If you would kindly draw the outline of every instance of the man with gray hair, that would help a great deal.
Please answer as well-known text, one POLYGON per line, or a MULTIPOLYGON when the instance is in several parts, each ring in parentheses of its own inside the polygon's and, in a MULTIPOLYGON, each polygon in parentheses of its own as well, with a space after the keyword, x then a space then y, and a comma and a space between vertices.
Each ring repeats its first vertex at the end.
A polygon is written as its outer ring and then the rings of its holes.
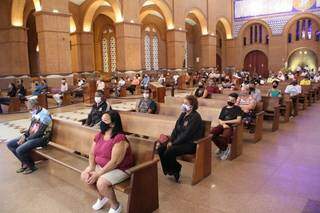
POLYGON ((50 137, 52 120, 51 116, 47 110, 41 107, 38 103, 37 96, 32 96, 28 98, 26 103, 27 107, 31 114, 31 123, 27 131, 23 132, 23 134, 17 138, 12 140, 8 142, 7 146, 10 151, 16 156, 21 163, 21 167, 16 172, 18 173, 29 174, 33 172, 37 169, 31 156, 31 150, 36 149, 34 148, 46 146, 49 141, 50 137))

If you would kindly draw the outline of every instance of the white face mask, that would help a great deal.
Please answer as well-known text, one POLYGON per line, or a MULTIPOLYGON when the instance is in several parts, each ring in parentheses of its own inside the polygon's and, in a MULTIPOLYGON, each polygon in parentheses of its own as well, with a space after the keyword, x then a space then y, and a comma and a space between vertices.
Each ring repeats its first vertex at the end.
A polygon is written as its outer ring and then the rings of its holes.
POLYGON ((182 104, 181 106, 181 110, 184 112, 187 112, 191 110, 192 108, 192 107, 186 104, 182 104))
POLYGON ((95 97, 95 101, 98 105, 101 101, 101 97, 95 97))
POLYGON ((143 97, 146 99, 149 98, 149 94, 147 93, 143 93, 143 97))

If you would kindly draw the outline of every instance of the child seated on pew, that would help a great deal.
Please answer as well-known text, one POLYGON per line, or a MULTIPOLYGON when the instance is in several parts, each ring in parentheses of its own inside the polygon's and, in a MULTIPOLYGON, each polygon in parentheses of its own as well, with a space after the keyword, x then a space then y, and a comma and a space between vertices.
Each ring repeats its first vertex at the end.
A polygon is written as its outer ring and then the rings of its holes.
POLYGON ((227 105, 224 107, 222 109, 219 116, 219 125, 215 126, 211 131, 212 135, 212 140, 218 148, 216 152, 216 155, 219 159, 224 160, 228 159, 231 150, 229 145, 232 141, 232 130, 231 125, 234 124, 240 124, 243 113, 240 107, 235 105, 236 101, 239 95, 235 93, 231 93, 228 97, 227 105))
POLYGON ((159 155, 164 175, 170 175, 174 176, 176 182, 179 182, 180 177, 180 173, 182 166, 176 159, 176 157, 187 154, 195 154, 197 145, 194 142, 200 139, 204 136, 204 128, 201 116, 197 111, 198 107, 198 102, 196 96, 188 95, 184 100, 184 102, 181 107, 182 112, 179 117, 172 132, 170 137, 162 135, 162 136, 156 146, 157 151, 159 155))
POLYGON ((21 167, 15 172, 17 173, 30 174, 37 170, 37 168, 30 154, 32 150, 38 147, 43 147, 47 145, 50 139, 51 127, 52 119, 50 113, 45 109, 41 107, 38 103, 37 96, 32 96, 28 98, 26 103, 27 107, 31 114, 31 123, 27 131, 25 131, 22 135, 17 138, 10 141, 7 144, 8 149, 16 156, 21 163, 21 167))
POLYGON ((214 94, 222 93, 221 92, 219 88, 216 84, 213 79, 209 79, 208 84, 209 85, 205 88, 204 93, 202 97, 205 98, 212 98, 210 97, 214 94))
POLYGON ((103 91, 98 90, 95 94, 95 102, 92 106, 90 113, 88 115, 87 119, 83 120, 82 124, 88 126, 92 127, 99 124, 101 122, 101 118, 104 113, 109 111, 111 110, 111 106, 110 103, 107 102, 105 97, 103 91))
POLYGON ((94 137, 91 148, 91 151, 89 155, 89 165, 81 174, 81 180, 90 186, 92 186, 97 192, 98 198, 96 202, 92 207, 95 211, 102 209, 108 201, 110 204, 109 213, 120 213, 122 210, 122 206, 117 199, 113 187, 115 185, 122 182, 130 177, 126 171, 134 165, 134 160, 129 141, 127 140, 123 131, 121 119, 119 113, 115 111, 110 111, 102 115, 102 120, 100 124, 100 132, 94 137))

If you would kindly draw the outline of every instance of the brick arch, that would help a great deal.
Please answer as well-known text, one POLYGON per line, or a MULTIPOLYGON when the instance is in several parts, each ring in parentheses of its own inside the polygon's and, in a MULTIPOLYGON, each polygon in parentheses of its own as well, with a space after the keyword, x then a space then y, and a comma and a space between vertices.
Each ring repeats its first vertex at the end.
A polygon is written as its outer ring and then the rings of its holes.
MULTIPOLYGON (((14 0, 12 1, 11 10, 11 25, 14 26, 20 27, 23 26, 24 22, 24 7, 25 9, 26 0, 14 0)), ((36 11, 40 11, 41 9, 41 7, 40 0, 33 0, 34 7, 36 11)))
POLYGON ((260 24, 267 29, 267 31, 270 37, 271 35, 272 37, 272 31, 270 27, 265 21, 258 19, 253 19, 255 20, 251 20, 247 22, 243 25, 242 26, 238 34, 238 36, 242 37, 244 32, 245 32, 245 29, 251 25, 254 24, 260 24))
POLYGON ((186 12, 188 13, 184 16, 186 17, 190 14, 194 15, 197 19, 200 25, 201 29, 202 35, 207 35, 208 33, 208 27, 207 20, 204 14, 200 9, 196 8, 192 8, 192 9, 186 12))

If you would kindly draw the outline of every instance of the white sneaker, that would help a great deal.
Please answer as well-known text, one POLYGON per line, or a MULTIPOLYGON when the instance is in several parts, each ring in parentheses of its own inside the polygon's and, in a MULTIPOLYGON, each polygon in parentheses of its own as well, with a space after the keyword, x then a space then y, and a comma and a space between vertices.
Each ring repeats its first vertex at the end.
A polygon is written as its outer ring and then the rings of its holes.
POLYGON ((230 147, 228 146, 226 150, 227 151, 224 151, 222 155, 220 157, 221 160, 225 160, 228 159, 228 158, 230 154, 230 147))
POLYGON ((119 202, 119 206, 116 210, 112 208, 109 209, 108 213, 121 213, 122 209, 122 207, 120 203, 119 202))
POLYGON ((108 202, 108 198, 104 197, 103 199, 98 198, 96 202, 92 207, 92 209, 94 209, 96 211, 101 210, 99 209, 103 208, 104 205, 108 202))

